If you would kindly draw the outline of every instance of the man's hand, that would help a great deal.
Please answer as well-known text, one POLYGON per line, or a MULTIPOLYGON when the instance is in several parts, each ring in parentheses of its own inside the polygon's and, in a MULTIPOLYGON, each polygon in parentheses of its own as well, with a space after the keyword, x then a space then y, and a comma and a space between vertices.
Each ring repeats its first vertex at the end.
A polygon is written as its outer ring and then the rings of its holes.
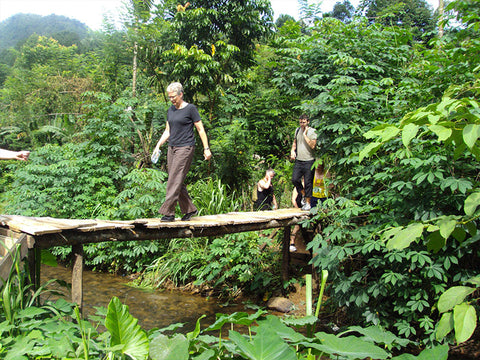
POLYGON ((291 152, 290 156, 291 160, 295 160, 296 156, 296 154, 295 150, 292 149, 291 152))

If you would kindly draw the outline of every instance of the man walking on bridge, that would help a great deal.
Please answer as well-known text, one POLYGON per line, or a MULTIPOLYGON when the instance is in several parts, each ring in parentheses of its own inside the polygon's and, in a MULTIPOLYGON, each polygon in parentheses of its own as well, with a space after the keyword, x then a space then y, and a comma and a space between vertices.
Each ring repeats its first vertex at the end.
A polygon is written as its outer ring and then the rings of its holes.
POLYGON ((317 140, 317 135, 315 129, 309 127, 309 120, 308 115, 304 114, 299 117, 299 125, 301 126, 296 129, 290 155, 291 159, 295 161, 292 177, 292 182, 298 193, 302 195, 301 205, 303 211, 308 211, 312 208, 310 203, 312 195, 314 170, 312 169, 314 162, 314 151, 317 140), (302 177, 304 181, 304 187, 302 184, 302 177))

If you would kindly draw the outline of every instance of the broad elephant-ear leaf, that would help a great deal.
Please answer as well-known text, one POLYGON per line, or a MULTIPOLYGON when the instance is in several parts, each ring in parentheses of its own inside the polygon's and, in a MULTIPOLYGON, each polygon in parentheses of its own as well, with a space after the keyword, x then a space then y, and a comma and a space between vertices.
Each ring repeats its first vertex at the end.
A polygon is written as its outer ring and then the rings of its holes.
POLYGON ((161 334, 152 340, 150 347, 150 356, 152 360, 188 360, 189 356, 189 347, 190 341, 182 334, 177 334, 171 338, 165 335, 161 334))
POLYGON ((129 356, 133 359, 147 359, 149 348, 148 337, 138 324, 138 320, 133 317, 130 313, 127 305, 123 305, 117 297, 113 297, 109 304, 105 321, 105 326, 111 334, 111 346, 117 348, 121 345, 121 353, 129 356))
POLYGON ((263 330, 256 335, 251 342, 237 332, 232 330, 229 331, 229 337, 239 351, 245 355, 247 359, 256 360, 269 360, 273 359, 292 360, 297 359, 295 351, 273 330, 264 326, 263 330))

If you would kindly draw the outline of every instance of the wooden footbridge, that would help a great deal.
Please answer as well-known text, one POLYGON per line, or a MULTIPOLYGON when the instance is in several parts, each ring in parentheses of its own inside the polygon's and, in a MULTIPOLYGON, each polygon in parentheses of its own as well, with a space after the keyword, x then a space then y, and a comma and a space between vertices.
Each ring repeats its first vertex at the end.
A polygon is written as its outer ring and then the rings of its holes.
POLYGON ((310 213, 295 208, 270 211, 244 212, 233 212, 219 215, 197 216, 188 221, 162 222, 158 219, 140 219, 129 221, 87 220, 53 218, 47 217, 28 217, 16 215, 0 215, 0 238, 6 246, 0 246, 0 282, 8 276, 12 263, 11 252, 6 248, 20 248, 20 254, 22 258, 27 256, 32 280, 38 287, 40 279, 40 250, 56 246, 72 246, 73 259, 72 280, 72 301, 83 307, 83 244, 111 241, 132 241, 219 236, 226 234, 251 231, 256 231, 275 228, 285 228, 282 248, 283 256, 282 276, 284 280, 288 280, 290 228, 308 218, 310 213))

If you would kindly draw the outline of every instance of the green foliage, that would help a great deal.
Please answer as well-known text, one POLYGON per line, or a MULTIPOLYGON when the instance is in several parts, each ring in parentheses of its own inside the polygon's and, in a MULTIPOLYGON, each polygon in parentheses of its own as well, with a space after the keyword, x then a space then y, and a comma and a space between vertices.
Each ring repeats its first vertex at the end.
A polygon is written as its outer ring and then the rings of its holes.
MULTIPOLYGON (((441 340, 445 337, 452 331, 454 331, 456 342, 461 343, 467 340, 472 336, 477 324, 477 316, 475 308, 472 304, 476 299, 465 301, 466 298, 474 292, 476 288, 464 286, 453 286, 444 292, 440 297, 438 301, 438 312, 443 315, 437 325, 436 340, 441 340)), ((478 275, 476 278, 466 281, 473 284, 477 287, 480 285, 478 275)))
POLYGON ((268 238, 260 236, 256 233, 238 233, 215 239, 208 245, 208 250, 204 256, 204 261, 201 266, 196 268, 192 272, 197 284, 205 283, 213 286, 213 287, 234 295, 245 288, 246 291, 261 292, 268 286, 274 286, 274 283, 279 283, 279 274, 274 264, 280 263, 279 254, 269 251, 262 251, 263 245, 269 242, 268 238), (235 244, 234 248, 230 244, 235 244))
POLYGON ((261 250, 261 246, 269 239, 265 237, 260 237, 255 233, 241 233, 226 236, 212 240, 202 239, 180 239, 171 241, 167 253, 155 261, 142 276, 141 285, 145 286, 162 287, 171 282, 176 286, 182 286, 194 281, 196 285, 212 288, 217 292, 229 297, 235 297, 244 291, 249 292, 263 292, 267 286, 273 286, 280 282, 278 270, 274 264, 279 263, 279 254, 274 252, 261 250), (233 248, 230 244, 236 244, 233 248))
POLYGON ((152 264, 146 268, 145 272, 139 280, 141 286, 150 287, 161 287, 171 281, 176 287, 188 283, 193 279, 192 272, 195 268, 204 266, 204 256, 207 250, 207 240, 196 238, 191 239, 174 239, 169 242, 167 252, 160 257, 154 260, 152 264))
POLYGON ((113 203, 118 208, 113 215, 114 218, 119 219, 132 220, 142 218, 147 218, 158 217, 158 209, 165 198, 167 174, 162 171, 154 169, 142 168, 144 169, 134 169, 123 177, 123 186, 124 190, 117 195, 113 203))
POLYGON ((226 3, 209 0, 195 0, 190 3, 190 7, 181 10, 177 9, 174 20, 174 28, 177 32, 181 43, 187 47, 198 46, 205 51, 209 50, 210 44, 226 39, 227 42, 238 48, 240 52, 236 55, 236 61, 244 66, 250 65, 252 61, 256 42, 266 37, 270 34, 273 18, 270 4, 266 1, 261 0, 240 2, 236 1, 226 3))
POLYGON ((15 147, 25 143, 29 146, 39 146, 53 142, 61 144, 69 140, 80 128, 76 121, 76 117, 82 113, 81 104, 83 93, 94 88, 94 84, 89 76, 94 67, 89 56, 77 54, 77 46, 62 46, 55 39, 32 35, 22 47, 8 76, 0 90, 0 109, 2 116, 1 124, 3 128, 4 134, 15 134, 16 138, 11 136, 3 141, 15 147))
MULTIPOLYGON (((114 219, 134 220, 134 219, 158 217, 158 210, 165 197, 167 173, 154 169, 142 168, 144 169, 134 169, 122 178, 123 190, 114 198, 113 203, 115 209, 110 216, 114 219)), ((167 248, 167 241, 152 240, 146 241, 130 242, 119 242, 91 244, 85 247, 85 264, 95 269, 117 272, 139 272, 151 263, 151 259, 164 253, 167 248)))
MULTIPOLYGON (((62 299, 53 302, 47 301, 41 306, 33 306, 32 302, 23 307, 17 307, 9 314, 15 314, 0 323, 0 357, 7 359, 34 359, 40 357, 53 359, 74 358, 97 358, 122 359, 126 356, 133 359, 174 359, 205 358, 228 359, 234 355, 243 359, 299 358, 308 358, 312 355, 342 356, 347 359, 362 359, 366 357, 384 359, 391 356, 389 350, 401 344, 406 345, 407 341, 379 328, 362 328, 357 326, 338 336, 320 332, 308 338, 287 325, 291 320, 284 321, 273 315, 264 316, 266 312, 259 309, 255 314, 237 313, 228 315, 218 314, 215 323, 201 330, 200 321, 202 317, 198 319, 195 329, 186 335, 175 334, 170 337, 163 335, 164 331, 171 330, 172 326, 164 329, 155 329, 148 334, 138 325, 138 321, 129 312, 128 306, 122 304, 115 296, 109 303, 104 322, 106 331, 100 334, 96 329, 99 324, 93 325, 88 321, 81 319, 78 308, 62 299), (233 330, 234 325, 248 326, 249 337, 233 330), (222 339, 222 329, 226 324, 230 325, 229 337, 222 339), (212 331, 219 332, 220 336, 216 338, 207 334, 212 331), (360 333, 363 337, 344 335, 349 332, 360 333), (11 323, 8 319, 15 319, 11 323)), ((29 289, 21 284, 22 273, 18 272, 15 276, 10 276, 8 282, 19 283, 18 298, 27 298, 31 296, 29 289)), ((435 354, 437 359, 444 359, 449 347, 444 346, 425 350, 419 355, 419 359, 435 354)), ((0 291, 4 300, 10 292, 11 286, 3 284, 0 291)), ((297 325, 310 324, 311 320, 297 321, 297 325)), ((3 311, 0 315, 1 320, 5 319, 3 311)), ((43 293, 40 288, 36 294, 43 293)), ((14 262, 19 265, 18 259, 14 262)))
MULTIPOLYGON (((460 40, 465 53, 478 51, 478 34, 449 34, 442 51, 453 56, 445 59, 438 56, 439 49, 425 49, 411 46, 411 32, 402 29, 367 26, 361 21, 345 25, 329 18, 318 23, 311 35, 294 39, 282 38, 278 52, 286 64, 272 81, 284 91, 293 95, 309 94, 301 107, 312 115, 313 123, 326 139, 320 153, 321 160, 329 166, 339 197, 324 204, 324 210, 315 212, 314 222, 320 222, 322 230, 308 246, 317 255, 312 262, 316 267, 328 270, 332 281, 330 300, 337 306, 346 306, 354 319, 381 325, 409 338, 415 336, 432 344, 435 340, 435 324, 440 317, 434 305, 449 286, 477 275, 478 253, 472 249, 477 242, 478 183, 477 160, 478 86, 474 70, 479 64, 465 61, 454 55, 460 40), (462 86, 450 86, 456 80, 462 86), (392 307, 387 299, 394 299, 392 307)), ((464 335, 472 329, 472 312, 460 306, 459 319, 466 319, 464 335)))
POLYGON ((245 123, 242 119, 224 122, 221 127, 218 127, 210 132, 212 136, 211 145, 215 155, 214 160, 214 164, 216 168, 216 172, 223 183, 233 189, 242 189, 252 176, 251 170, 254 163, 252 148, 248 144, 248 132, 246 128, 245 123), (220 137, 220 131, 224 134, 220 137))
MULTIPOLYGON (((47 292, 45 289, 49 283, 56 281, 51 280, 40 288, 35 289, 29 278, 28 269, 22 266, 23 264, 20 258, 20 245, 19 245, 11 250, 6 247, 12 260, 12 266, 6 279, 0 279, 1 287, 0 307, 2 311, 0 316, 0 320, 3 320, 8 327, 8 333, 11 335, 15 334, 17 330, 16 328, 22 320, 20 315, 38 303, 41 295, 47 292)), ((3 242, 0 242, 0 246, 5 246, 3 242)))
POLYGON ((62 146, 48 145, 38 149, 31 154, 28 164, 18 169, 10 189, 3 195, 10 201, 5 210, 29 216, 48 216, 62 218, 91 218, 110 210, 116 191, 116 184, 121 167, 117 167, 111 160, 92 152, 87 144, 74 144, 70 143, 62 146))
POLYGON ((219 179, 206 178, 208 179, 201 179, 190 185, 188 187, 189 192, 197 207, 200 215, 212 215, 241 210, 243 199, 239 196, 235 190, 232 190, 219 179))

